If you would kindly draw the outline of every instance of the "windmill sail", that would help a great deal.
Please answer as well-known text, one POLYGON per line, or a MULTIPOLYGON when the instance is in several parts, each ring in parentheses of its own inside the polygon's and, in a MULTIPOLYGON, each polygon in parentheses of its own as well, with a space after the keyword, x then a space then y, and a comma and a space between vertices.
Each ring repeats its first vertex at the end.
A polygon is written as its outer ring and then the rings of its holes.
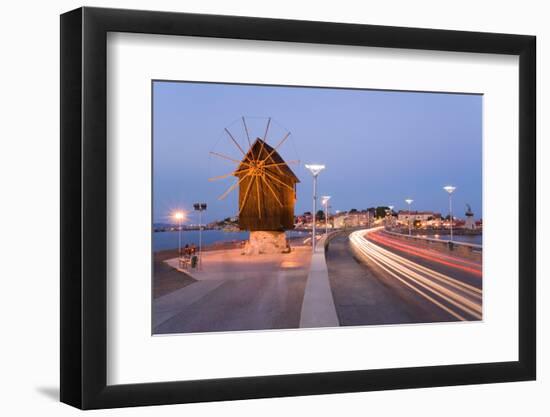
POLYGON ((223 130, 239 155, 237 158, 217 152, 211 152, 211 154, 237 165, 235 169, 228 173, 211 178, 211 181, 228 178, 233 176, 237 179, 218 199, 223 200, 234 190, 238 188, 239 197, 238 208, 239 225, 242 230, 257 231, 282 231, 294 228, 294 208, 296 197, 296 184, 300 182, 298 178, 289 165, 300 161, 291 161, 285 162, 279 153, 280 149, 290 136, 290 132, 286 132, 278 141, 275 146, 269 145, 266 138, 271 134, 271 118, 269 118, 262 137, 257 137, 252 144, 250 132, 246 119, 242 116, 242 123, 249 149, 245 151, 236 137, 227 127, 223 130))

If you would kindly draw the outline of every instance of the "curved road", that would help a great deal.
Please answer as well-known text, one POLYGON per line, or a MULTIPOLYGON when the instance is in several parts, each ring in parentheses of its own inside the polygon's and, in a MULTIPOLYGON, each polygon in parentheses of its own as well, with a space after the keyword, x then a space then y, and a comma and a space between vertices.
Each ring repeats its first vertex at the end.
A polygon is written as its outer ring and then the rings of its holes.
POLYGON ((471 262, 431 251, 424 251, 397 239, 392 239, 373 230, 355 232, 344 232, 332 239, 326 253, 326 259, 332 291, 339 320, 341 326, 439 322, 481 319, 481 266, 471 262))

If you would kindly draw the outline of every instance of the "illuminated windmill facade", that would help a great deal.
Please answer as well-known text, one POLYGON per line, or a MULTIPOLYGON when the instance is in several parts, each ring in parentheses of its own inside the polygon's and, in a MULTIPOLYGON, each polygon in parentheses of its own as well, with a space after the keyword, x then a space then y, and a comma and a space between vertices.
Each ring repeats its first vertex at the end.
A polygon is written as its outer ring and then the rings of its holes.
POLYGON ((284 231, 294 228, 294 208, 296 200, 296 184, 301 182, 288 165, 299 163, 297 160, 285 162, 279 153, 280 149, 290 136, 290 132, 286 131, 281 136, 277 144, 273 146, 267 143, 267 139, 272 119, 268 119, 262 136, 252 140, 245 117, 242 117, 242 128, 246 136, 247 146, 242 146, 232 133, 226 127, 225 132, 234 145, 234 151, 238 150, 240 154, 239 159, 216 152, 210 153, 223 159, 234 162, 237 166, 231 173, 210 179, 216 180, 234 176, 238 180, 218 198, 222 200, 238 187, 239 198, 238 207, 239 229, 251 231, 250 238, 244 251, 247 254, 280 252, 289 250, 284 231))
POLYGON ((276 150, 259 138, 257 138, 243 159, 234 174, 239 180, 239 227, 243 230, 256 231, 260 230, 269 231, 282 231, 294 228, 294 207, 296 199, 296 184, 300 181, 276 150))

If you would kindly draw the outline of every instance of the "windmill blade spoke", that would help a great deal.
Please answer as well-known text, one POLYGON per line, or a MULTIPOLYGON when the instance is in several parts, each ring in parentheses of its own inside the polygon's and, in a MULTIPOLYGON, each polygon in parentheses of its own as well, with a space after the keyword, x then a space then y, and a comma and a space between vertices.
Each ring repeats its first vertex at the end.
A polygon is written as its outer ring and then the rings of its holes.
POLYGON ((301 162, 298 160, 290 160, 292 161, 277 163, 275 163, 263 165, 264 168, 275 167, 279 166, 293 164, 297 164, 301 162))
POLYGON ((291 133, 289 131, 283 138, 273 149, 266 157, 264 160, 270 159, 269 158, 274 152, 287 140, 291 133))
POLYGON ((265 142, 267 137, 268 132, 270 125, 271 121, 271 117, 269 117, 268 120, 266 128, 264 135, 263 141, 265 142))
POLYGON ((266 170, 264 170, 264 173, 274 180, 281 184, 289 189, 294 192, 294 189, 290 186, 282 181, 273 174, 266 170))
POLYGON ((222 200, 243 181, 249 174, 247 174, 239 179, 239 181, 238 181, 228 188, 228 189, 217 199, 222 200))
POLYGON ((260 197, 259 182, 256 176, 256 185, 257 199, 258 215, 261 220, 261 202, 260 197))
POLYGON ((231 191, 237 187, 238 183, 239 182, 236 182, 230 186, 219 198, 218 196, 218 200, 223 200, 231 191))
POLYGON ((249 167, 252 167, 252 165, 244 161, 240 161, 230 157, 216 152, 210 151, 210 154, 220 157, 227 160, 232 161, 238 164, 242 164, 241 163, 249 167))
POLYGON ((263 156, 261 156, 264 149, 264 144, 266 141, 267 135, 270 125, 271 121, 271 117, 269 117, 264 135, 256 161, 260 161, 262 157, 263 156))
POLYGON ((252 145, 250 139, 248 128, 245 119, 243 115, 242 119, 242 123, 243 121, 244 128, 247 138, 249 146, 249 149, 252 145))
POLYGON ((247 188, 244 195, 243 200, 239 209, 239 211, 238 215, 240 215, 243 209, 244 208, 248 198, 252 184, 255 180, 256 177, 251 177, 247 188))
POLYGON ((243 155, 245 158, 251 162, 252 162, 251 160, 239 144, 227 128, 224 129, 231 139, 235 145, 243 155))
POLYGON ((237 173, 236 171, 232 171, 232 172, 222 175, 209 178, 208 180, 211 181, 215 181, 221 179, 223 179, 236 174, 237 173))
POLYGON ((222 200, 226 198, 228 194, 238 186, 238 182, 237 182, 233 184, 219 197, 218 196, 218 200, 222 200))
POLYGON ((250 171, 250 168, 245 168, 247 169, 242 169, 239 171, 232 171, 226 174, 220 175, 219 175, 216 177, 214 177, 208 178, 208 181, 215 181, 223 179, 228 177, 232 175, 235 176, 244 172, 246 172, 250 171))
POLYGON ((265 176, 263 176, 261 177, 264 182, 267 186, 269 190, 270 190, 272 194, 275 198, 278 203, 279 203, 280 207, 283 207, 283 205, 279 199, 277 195, 269 183, 265 178, 265 176))

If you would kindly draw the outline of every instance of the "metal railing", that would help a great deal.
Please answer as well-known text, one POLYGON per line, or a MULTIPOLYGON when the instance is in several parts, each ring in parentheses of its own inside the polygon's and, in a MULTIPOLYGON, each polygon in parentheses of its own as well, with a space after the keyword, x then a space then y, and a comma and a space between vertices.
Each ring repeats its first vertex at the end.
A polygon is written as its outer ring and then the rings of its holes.
POLYGON ((448 245, 451 244, 454 246, 460 246, 467 247, 475 251, 482 252, 483 245, 470 243, 446 240, 419 236, 405 234, 384 230, 384 234, 385 233, 389 234, 408 239, 413 239, 426 241, 431 242, 448 245))

